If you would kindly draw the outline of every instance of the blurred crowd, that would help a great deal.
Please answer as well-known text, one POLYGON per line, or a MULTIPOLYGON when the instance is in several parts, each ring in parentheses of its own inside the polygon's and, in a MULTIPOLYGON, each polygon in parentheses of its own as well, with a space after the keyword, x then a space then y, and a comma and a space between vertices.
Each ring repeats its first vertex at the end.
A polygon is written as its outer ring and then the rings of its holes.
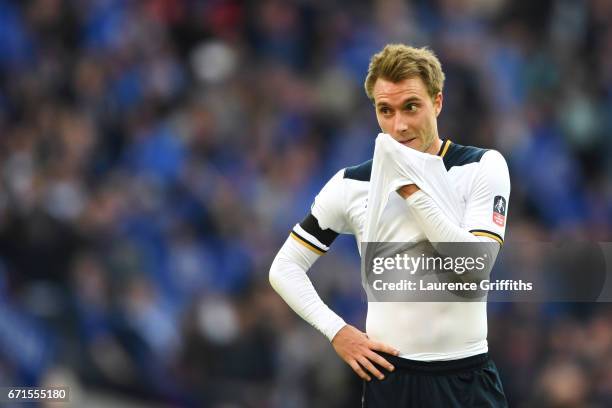
MULTIPOLYGON (((0 0, 0 386, 72 383, 75 397, 89 389, 172 406, 235 407, 351 407, 360 404, 361 383, 335 354, 324 337, 295 316, 268 285, 268 266, 293 225, 306 215, 316 193, 338 169, 370 158, 378 124, 362 86, 370 56, 391 41, 431 47, 441 59, 446 76, 444 107, 438 122, 441 136, 462 144, 499 149, 509 162, 512 182, 507 240, 543 241, 556 239, 610 241, 612 220, 612 2, 605 0, 574 1, 446 0, 428 1, 218 0, 0 0)), ((608 304, 571 304, 491 304, 489 312, 489 343, 512 407, 612 407, 612 307, 608 304)), ((363 328, 365 311, 356 246, 351 238, 341 237, 310 274, 324 299, 349 322, 363 328)))

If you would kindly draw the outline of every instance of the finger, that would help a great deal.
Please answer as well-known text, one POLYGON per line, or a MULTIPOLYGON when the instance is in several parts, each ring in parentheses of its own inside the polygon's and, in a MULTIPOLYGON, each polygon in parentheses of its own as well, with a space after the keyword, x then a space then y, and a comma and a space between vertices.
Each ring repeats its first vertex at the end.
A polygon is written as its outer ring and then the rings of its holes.
POLYGON ((399 355, 399 350, 396 349, 386 344, 380 342, 376 342, 372 341, 369 345, 370 349, 379 351, 384 352, 388 354, 395 355, 395 356, 399 355))
POLYGON ((350 366, 358 376, 367 381, 371 381, 371 378, 361 367, 357 362, 353 360, 351 363, 349 363, 350 366))
POLYGON ((372 351, 369 351, 366 355, 366 356, 369 360, 374 362, 380 366, 383 367, 389 371, 394 371, 394 366, 390 363, 384 358, 380 355, 372 351))
POLYGON ((360 365, 380 380, 384 380, 384 376, 366 357, 362 356, 358 359, 360 365))

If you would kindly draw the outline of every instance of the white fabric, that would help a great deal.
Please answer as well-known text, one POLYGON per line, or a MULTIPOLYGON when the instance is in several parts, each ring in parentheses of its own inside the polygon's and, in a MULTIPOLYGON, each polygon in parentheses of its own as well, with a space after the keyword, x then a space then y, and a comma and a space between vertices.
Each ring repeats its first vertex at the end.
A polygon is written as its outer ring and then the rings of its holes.
MULTIPOLYGON (((382 232, 381 218, 391 195, 400 187, 409 184, 416 184, 421 190, 407 199, 412 206, 414 213, 405 212, 401 217, 408 218, 412 224, 418 223, 430 242, 468 242, 479 239, 459 227, 464 214, 465 204, 461 203, 449 180, 447 172, 441 157, 419 152, 404 146, 385 134, 377 136, 370 181, 364 231, 364 242, 379 242, 390 237, 382 232)), ((400 302, 369 302, 366 329, 370 338, 387 343, 400 350, 400 357, 416 360, 429 361, 459 359, 486 352, 488 348, 486 337, 487 329, 486 302, 418 302, 414 303, 400 302)))
POLYGON ((345 168, 335 174, 326 184, 315 198, 311 211, 317 220, 321 229, 331 229, 339 234, 346 233, 352 233, 345 216, 345 209, 347 205, 344 180, 344 176, 345 168))
POLYGON ((269 272, 269 279, 272 286, 292 309, 301 317, 325 335, 331 341, 338 331, 346 324, 344 320, 330 309, 320 298, 306 273, 319 257, 316 253, 300 244, 294 238, 289 237, 276 255, 269 272))
POLYGON ((414 193, 406 199, 411 214, 418 223, 430 242, 434 243, 443 242, 499 242, 491 238, 475 235, 453 223, 436 204, 433 199, 421 190, 414 193))
POLYGON ((381 240, 378 227, 382 214, 387 204, 391 193, 395 194, 396 190, 402 186, 409 184, 415 184, 434 201, 442 212, 448 215, 451 221, 459 225, 463 216, 462 206, 448 179, 445 167, 441 157, 417 151, 407 147, 396 141, 388 134, 380 133, 376 140, 368 198, 368 204, 363 242, 377 242, 381 240))
MULTIPOLYGON (((493 214, 494 202, 501 197, 506 202, 505 215, 508 216, 510 189, 511 191, 509 172, 507 164, 503 156, 498 152, 494 150, 487 150, 478 163, 469 164, 462 167, 474 166, 476 170, 471 176, 469 198, 466 203, 466 208, 461 225, 466 231, 477 230, 484 230, 495 233, 504 239, 506 226, 505 222, 500 225, 494 221, 495 218, 493 214)), ((457 167, 450 169, 449 173, 452 173, 457 167)))

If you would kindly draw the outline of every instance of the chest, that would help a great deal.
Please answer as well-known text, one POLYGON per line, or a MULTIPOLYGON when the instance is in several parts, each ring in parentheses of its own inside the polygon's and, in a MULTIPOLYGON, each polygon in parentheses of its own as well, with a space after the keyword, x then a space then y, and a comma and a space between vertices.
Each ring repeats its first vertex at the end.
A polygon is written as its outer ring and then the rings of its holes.
MULTIPOLYGON (((416 222, 412 220, 406 204, 399 194, 392 193, 382 214, 379 229, 385 242, 418 242, 424 240, 425 236, 416 222)), ((362 241, 364 230, 368 200, 369 181, 352 181, 346 190, 347 196, 347 220, 358 243, 362 241)), ((447 173, 456 194, 464 210, 468 201, 473 181, 473 172, 464 166, 457 168, 451 168, 447 173)))

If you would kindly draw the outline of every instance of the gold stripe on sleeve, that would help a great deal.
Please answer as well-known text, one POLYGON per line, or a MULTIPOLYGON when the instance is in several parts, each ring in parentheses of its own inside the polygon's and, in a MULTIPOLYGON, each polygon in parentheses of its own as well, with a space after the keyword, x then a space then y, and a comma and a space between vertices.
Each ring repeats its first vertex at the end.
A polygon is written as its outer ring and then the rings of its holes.
POLYGON ((473 235, 480 236, 488 237, 493 239, 497 241, 502 245, 503 245, 503 239, 498 235, 487 231, 479 230, 472 230, 474 231, 470 231, 473 235))
POLYGON ((291 232, 290 235, 292 238, 305 247, 311 250, 319 255, 324 255, 325 253, 308 242, 303 239, 293 232, 291 232))

